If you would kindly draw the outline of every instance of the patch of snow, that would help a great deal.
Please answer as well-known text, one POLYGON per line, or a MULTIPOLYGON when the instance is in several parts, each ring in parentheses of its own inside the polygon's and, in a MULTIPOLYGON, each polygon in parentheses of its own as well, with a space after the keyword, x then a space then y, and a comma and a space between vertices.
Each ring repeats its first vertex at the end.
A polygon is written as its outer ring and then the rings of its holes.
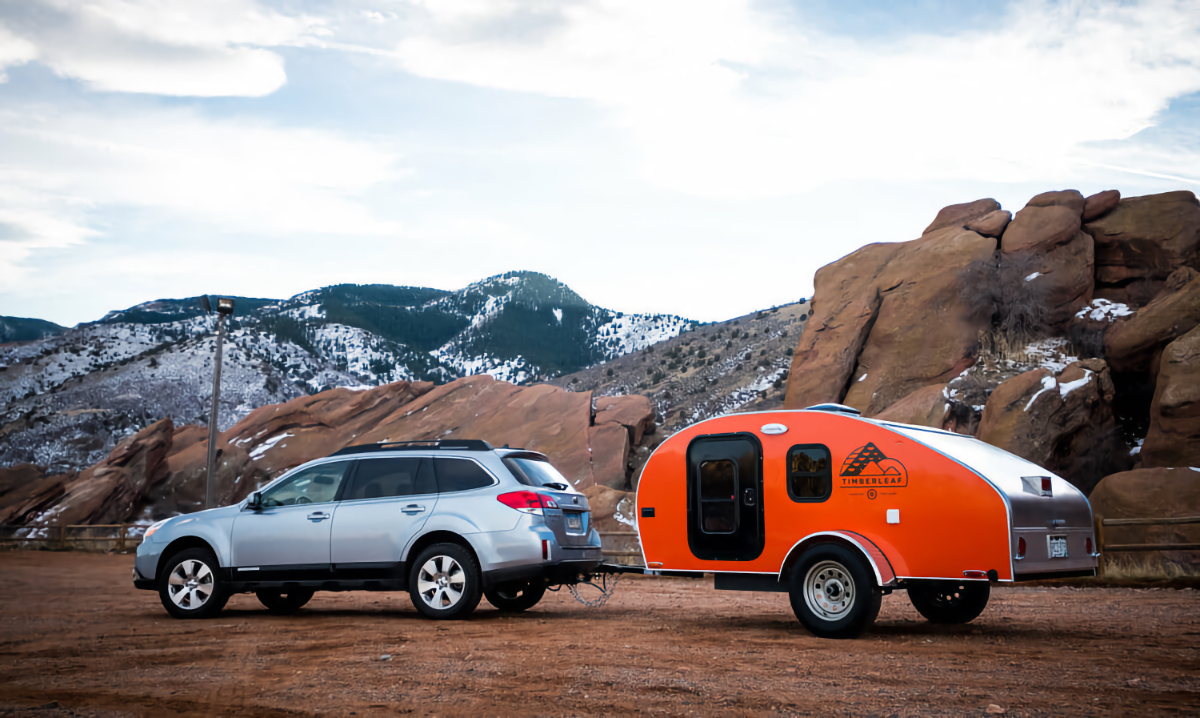
POLYGON ((1034 394, 1025 407, 1023 411, 1028 412, 1031 407, 1040 395, 1055 388, 1057 382, 1053 376, 1047 376, 1042 379, 1042 388, 1034 394))
POLYGON ((1055 337, 1040 340, 1030 343, 1024 351, 1034 365, 1046 368, 1057 374, 1071 364, 1079 360, 1077 356, 1071 355, 1066 352, 1070 347, 1068 339, 1055 337))
POLYGON ((1034 272, 1025 278, 1025 282, 1029 282, 1040 276, 1043 276, 1041 272, 1034 272))
POLYGON ((864 381, 867 377, 869 373, 865 373, 856 381, 860 382, 864 381))
POLYGON ((1093 372, 1089 370, 1085 369, 1085 375, 1081 379, 1063 384, 1059 384, 1059 388, 1060 396, 1065 399, 1068 394, 1077 389, 1084 386, 1088 383, 1093 372))
POLYGON ((1087 318, 1096 321, 1114 321, 1117 317, 1131 316, 1135 312, 1125 304, 1112 302, 1101 298, 1095 298, 1091 304, 1075 314, 1076 318, 1087 318))
POLYGON ((1136 440, 1135 445, 1131 448, 1129 452, 1131 456, 1135 456, 1141 452, 1145 439, 1141 438, 1136 440))
POLYGON ((254 448, 249 454, 250 460, 256 460, 260 458, 277 443, 283 439, 293 436, 291 433, 285 433, 268 439, 262 444, 254 448))
POLYGON ((563 312, 561 308, 556 308, 552 310, 552 312, 556 319, 557 323, 561 325, 563 316, 563 312))

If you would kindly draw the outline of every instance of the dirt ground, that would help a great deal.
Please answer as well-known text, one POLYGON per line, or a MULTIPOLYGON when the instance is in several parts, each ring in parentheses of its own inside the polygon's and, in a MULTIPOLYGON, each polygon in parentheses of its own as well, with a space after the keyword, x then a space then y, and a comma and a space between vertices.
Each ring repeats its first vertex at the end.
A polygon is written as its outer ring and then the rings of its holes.
POLYGON ((133 589, 130 579, 131 556, 36 552, 0 552, 0 715, 60 716, 75 715, 563 715, 645 713, 748 715, 983 715, 992 704, 1012 715, 1200 714, 1200 593, 1192 589, 997 588, 984 615, 967 626, 941 627, 923 621, 900 591, 886 598, 876 627, 859 641, 814 639, 794 619, 785 595, 713 591, 710 580, 625 577, 608 605, 594 610, 578 603, 564 590, 523 615, 502 616, 484 602, 468 622, 432 622, 419 617, 404 594, 370 593, 319 594, 303 612, 291 617, 270 617, 252 596, 234 596, 222 616, 205 622, 169 619, 153 593, 133 589))

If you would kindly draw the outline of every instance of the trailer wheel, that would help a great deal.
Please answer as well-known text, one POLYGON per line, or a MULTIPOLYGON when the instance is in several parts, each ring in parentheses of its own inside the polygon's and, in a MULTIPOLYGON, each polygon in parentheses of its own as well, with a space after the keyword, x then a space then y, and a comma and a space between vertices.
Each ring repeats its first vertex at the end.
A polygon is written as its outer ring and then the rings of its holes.
POLYGON ((484 594, 490 604, 502 612, 521 612, 533 607, 542 599, 546 591, 546 585, 544 581, 539 580, 506 582, 485 590, 484 594))
POLYGON ((910 601, 920 614, 933 623, 946 624, 963 624, 971 621, 980 615, 987 605, 990 595, 990 584, 986 581, 921 581, 911 583, 908 588, 910 601))
POLYGON ((870 569, 862 558, 851 550, 836 544, 820 544, 807 550, 793 568, 790 583, 790 603, 797 618, 805 628, 818 637, 839 639, 854 638, 862 634, 878 617, 882 595, 875 586, 870 569))

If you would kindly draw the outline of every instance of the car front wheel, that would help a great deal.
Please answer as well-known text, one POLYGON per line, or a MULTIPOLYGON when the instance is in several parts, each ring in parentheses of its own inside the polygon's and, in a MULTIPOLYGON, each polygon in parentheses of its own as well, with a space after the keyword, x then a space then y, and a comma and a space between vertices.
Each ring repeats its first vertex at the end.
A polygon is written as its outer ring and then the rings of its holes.
POLYGON ((468 550, 457 544, 443 543, 433 545, 423 550, 414 563, 409 576, 409 591, 411 600, 418 611, 427 617, 437 619, 463 619, 468 617, 478 605, 482 597, 482 576, 478 562, 468 550))
POLYGON ((175 554, 164 564, 165 568, 159 578, 159 589, 160 601, 169 614, 180 619, 201 619, 216 616, 223 608, 229 598, 229 593, 220 575, 219 565, 215 556, 210 550, 202 548, 191 548, 175 554))

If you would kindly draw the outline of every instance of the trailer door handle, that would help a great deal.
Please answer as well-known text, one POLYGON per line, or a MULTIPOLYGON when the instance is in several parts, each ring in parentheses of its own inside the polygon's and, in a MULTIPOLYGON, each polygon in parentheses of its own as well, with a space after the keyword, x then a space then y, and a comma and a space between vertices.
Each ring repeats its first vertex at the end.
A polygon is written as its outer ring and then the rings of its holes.
POLYGON ((746 488, 743 492, 743 503, 747 506, 754 506, 756 501, 756 494, 754 488, 746 488))

